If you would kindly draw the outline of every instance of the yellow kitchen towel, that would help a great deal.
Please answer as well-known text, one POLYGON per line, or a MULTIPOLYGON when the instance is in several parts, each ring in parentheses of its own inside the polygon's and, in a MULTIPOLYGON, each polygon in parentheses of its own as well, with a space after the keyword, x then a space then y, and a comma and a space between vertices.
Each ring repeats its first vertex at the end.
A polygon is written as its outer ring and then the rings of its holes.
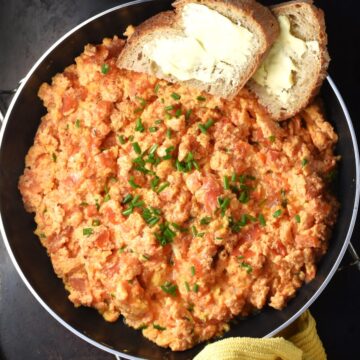
POLYGON ((321 341, 317 333, 315 320, 311 315, 309 310, 302 315, 291 325, 279 334, 280 337, 259 339, 255 338, 229 338, 207 345, 193 360, 290 360, 322 360, 326 359, 326 354, 321 341))

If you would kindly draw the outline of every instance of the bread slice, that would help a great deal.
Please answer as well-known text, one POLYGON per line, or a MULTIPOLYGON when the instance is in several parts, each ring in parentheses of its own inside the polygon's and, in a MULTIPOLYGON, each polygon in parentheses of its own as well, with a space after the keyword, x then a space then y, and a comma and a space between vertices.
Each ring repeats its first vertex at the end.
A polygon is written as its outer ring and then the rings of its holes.
MULTIPOLYGON (((179 82, 187 86, 194 87, 218 96, 226 98, 233 98, 254 73, 278 35, 279 31, 278 23, 269 9, 252 0, 179 0, 174 3, 175 10, 161 13, 149 19, 137 27, 118 58, 117 67, 147 73, 172 82, 179 82), (199 9, 199 5, 215 11, 230 20, 232 24, 240 24, 246 36, 250 33, 251 41, 248 41, 249 46, 242 55, 238 50, 239 42, 232 42, 227 38, 223 38, 219 42, 214 41, 213 44, 234 46, 234 51, 230 52, 237 55, 234 61, 227 61, 223 59, 217 62, 210 56, 202 63, 195 66, 191 75, 178 72, 177 74, 166 71, 150 56, 160 40, 165 44, 172 44, 173 48, 166 56, 175 61, 187 61, 188 53, 182 53, 179 49, 194 40, 207 50, 204 45, 197 39, 189 39, 189 16, 191 16, 191 24, 202 24, 205 28, 200 31, 222 31, 217 26, 194 16, 193 9, 199 9)), ((191 51, 190 56, 196 56, 196 51, 191 51)))
MULTIPOLYGON (((291 1, 271 7, 272 11, 277 18, 284 16, 289 20, 291 34, 307 43, 306 50, 300 57, 293 53, 292 59, 296 69, 292 71, 292 76, 293 84, 290 88, 283 91, 280 96, 269 90, 269 87, 254 80, 259 74, 259 70, 255 75, 248 83, 247 86, 257 96, 260 103, 265 106, 273 118, 280 121, 289 118, 297 113, 307 105, 318 92, 326 75, 327 70, 330 59, 327 50, 327 38, 325 26, 324 15, 322 11, 314 6, 311 1, 291 1)), ((273 49, 279 44, 279 40, 277 40, 273 46, 263 64, 265 64, 272 55, 273 49)), ((279 39, 281 38, 281 31, 279 39)), ((262 69, 264 65, 259 68, 262 69)))

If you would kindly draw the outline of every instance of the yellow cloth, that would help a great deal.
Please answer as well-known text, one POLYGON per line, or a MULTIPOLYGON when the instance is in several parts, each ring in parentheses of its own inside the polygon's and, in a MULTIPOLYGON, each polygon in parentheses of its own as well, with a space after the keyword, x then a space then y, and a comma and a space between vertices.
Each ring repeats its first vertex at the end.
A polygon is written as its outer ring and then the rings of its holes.
POLYGON ((321 341, 317 333, 315 321, 308 310, 302 316, 286 329, 279 334, 280 337, 259 339, 255 338, 229 338, 207 345, 193 360, 322 360, 326 359, 326 354, 321 341))

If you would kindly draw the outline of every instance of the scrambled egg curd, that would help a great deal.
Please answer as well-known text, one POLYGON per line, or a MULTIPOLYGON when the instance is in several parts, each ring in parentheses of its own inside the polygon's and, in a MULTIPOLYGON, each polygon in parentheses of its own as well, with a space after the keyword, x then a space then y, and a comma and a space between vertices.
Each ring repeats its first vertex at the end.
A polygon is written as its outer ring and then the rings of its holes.
POLYGON ((121 314, 128 325, 141 330, 144 336, 161 346, 183 351, 200 342, 221 334, 229 328, 228 322, 237 315, 246 316, 268 304, 275 309, 282 309, 303 283, 312 280, 316 273, 316 263, 326 251, 331 228, 336 219, 338 204, 327 188, 339 159, 332 152, 338 136, 325 120, 320 105, 315 103, 293 118, 281 123, 273 121, 253 96, 244 90, 230 102, 204 93, 143 74, 117 69, 115 62, 125 42, 115 37, 97 46, 88 45, 73 65, 54 77, 51 85, 43 84, 38 93, 47 109, 26 159, 26 166, 18 184, 27 210, 35 213, 36 233, 47 250, 56 273, 63 281, 75 306, 95 307, 107 321, 116 321, 121 314))

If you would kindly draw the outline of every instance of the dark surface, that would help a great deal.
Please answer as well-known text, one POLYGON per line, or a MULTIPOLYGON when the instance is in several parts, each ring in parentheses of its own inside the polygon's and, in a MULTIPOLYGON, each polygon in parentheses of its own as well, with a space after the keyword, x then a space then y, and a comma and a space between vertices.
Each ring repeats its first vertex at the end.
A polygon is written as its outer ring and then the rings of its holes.
MULTIPOLYGON (((106 359, 114 357, 100 351, 77 338, 55 321, 33 298, 14 270, 1 242, 0 247, 0 344, 4 357, 11 360, 26 357, 30 359, 106 359)), ((66 1, 57 4, 49 1, 17 1, 5 2, 0 2, 0 88, 11 88, 15 86, 18 79, 24 76, 37 58, 60 36, 77 24, 95 13, 118 4, 113 1, 81 1, 76 2, 66 1)), ((356 342, 360 335, 359 315, 360 293, 359 287, 360 273, 352 268, 336 275, 327 288, 311 308, 313 314, 317 320, 320 335, 324 343, 330 358, 360 358, 360 349, 356 342)), ((338 2, 329 4, 324 1, 318 3, 326 10, 330 41, 330 50, 333 60, 330 72, 338 85, 348 105, 353 119, 357 119, 360 108, 356 101, 356 85, 359 79, 360 72, 357 67, 359 62, 359 55, 355 55, 355 48, 360 36, 355 16, 356 11, 349 12, 349 8, 355 9, 355 1, 338 2)), ((355 245, 359 249, 358 229, 353 237, 355 245)))

